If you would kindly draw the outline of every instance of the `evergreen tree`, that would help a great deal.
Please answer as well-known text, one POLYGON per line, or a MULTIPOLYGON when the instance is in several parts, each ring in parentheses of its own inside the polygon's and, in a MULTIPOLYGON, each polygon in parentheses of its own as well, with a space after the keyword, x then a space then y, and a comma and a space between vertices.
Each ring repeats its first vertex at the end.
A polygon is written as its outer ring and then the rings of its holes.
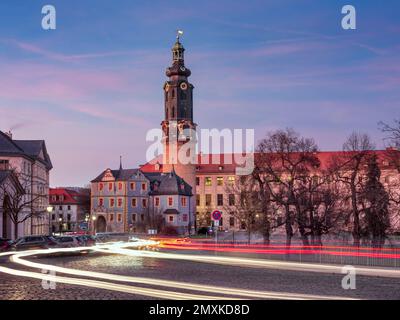
POLYGON ((385 241, 386 233, 390 225, 389 212, 388 208, 389 204, 389 197, 384 187, 380 181, 381 172, 378 165, 376 155, 372 155, 368 163, 367 181, 365 187, 364 194, 365 200, 365 233, 372 238, 372 243, 374 247, 382 247, 385 241))

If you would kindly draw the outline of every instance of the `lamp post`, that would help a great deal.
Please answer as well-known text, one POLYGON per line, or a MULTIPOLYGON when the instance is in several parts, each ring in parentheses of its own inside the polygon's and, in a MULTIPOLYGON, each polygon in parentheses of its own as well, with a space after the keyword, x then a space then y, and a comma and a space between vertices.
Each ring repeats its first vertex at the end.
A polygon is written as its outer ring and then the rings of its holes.
POLYGON ((46 209, 49 215, 49 236, 53 235, 52 234, 52 223, 51 214, 53 211, 53 206, 48 206, 47 209, 46 209))
POLYGON ((93 235, 96 235, 96 223, 95 223, 97 218, 95 217, 97 216, 92 216, 92 219, 93 223, 92 221, 93 227, 93 235))
POLYGON ((62 234, 62 223, 63 219, 61 217, 58 219, 59 223, 59 233, 61 237, 62 234))
POLYGON ((88 234, 89 232, 89 220, 90 216, 87 214, 86 213, 85 220, 86 224, 87 228, 86 226, 86 232, 84 233, 88 234))

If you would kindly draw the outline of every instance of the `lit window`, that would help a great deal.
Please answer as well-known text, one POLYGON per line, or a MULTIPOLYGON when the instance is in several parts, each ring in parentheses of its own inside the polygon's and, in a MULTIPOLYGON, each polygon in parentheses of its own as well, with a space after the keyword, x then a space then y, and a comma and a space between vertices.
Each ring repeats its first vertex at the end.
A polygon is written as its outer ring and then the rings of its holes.
POLYGON ((212 181, 211 177, 206 177, 205 180, 205 186, 211 186, 212 185, 212 181))
POLYGON ((235 183, 235 177, 233 176, 229 176, 228 178, 228 182, 231 186, 232 185, 235 183))
POLYGON ((172 197, 168 197, 168 206, 171 206, 169 207, 173 206, 173 198, 172 197))
POLYGON ((138 199, 135 198, 131 199, 131 205, 132 207, 136 207, 137 205, 137 200, 138 199))
POLYGON ((223 177, 217 177, 217 184, 218 186, 222 186, 223 184, 223 177))

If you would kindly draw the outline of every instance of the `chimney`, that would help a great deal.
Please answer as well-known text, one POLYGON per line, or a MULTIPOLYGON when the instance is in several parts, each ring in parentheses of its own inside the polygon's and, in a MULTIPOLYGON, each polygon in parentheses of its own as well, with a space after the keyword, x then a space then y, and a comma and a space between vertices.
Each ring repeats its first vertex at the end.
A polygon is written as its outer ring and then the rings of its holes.
POLYGON ((12 133, 10 129, 7 133, 6 131, 5 133, 12 141, 12 133))

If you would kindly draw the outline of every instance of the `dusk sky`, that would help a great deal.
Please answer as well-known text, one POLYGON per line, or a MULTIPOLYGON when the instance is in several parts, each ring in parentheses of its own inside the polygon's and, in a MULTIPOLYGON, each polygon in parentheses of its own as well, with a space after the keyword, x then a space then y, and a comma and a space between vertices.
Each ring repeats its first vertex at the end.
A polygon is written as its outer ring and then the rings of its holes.
POLYGON ((302 1, 298 0, 254 1, 184 1, 80 0, 16 1, 6 0, 0 2, 0 131, 12 129, 15 139, 45 139, 54 168, 51 172, 51 186, 80 186, 88 183, 107 167, 117 168, 122 154, 124 167, 136 167, 145 162, 146 131, 159 127, 163 117, 163 84, 166 80, 165 70, 171 63, 171 48, 175 40, 175 31, 179 28, 185 31, 182 41, 186 49, 185 63, 193 73, 189 80, 194 84, 194 117, 199 126, 205 128, 254 128, 258 139, 271 129, 291 127, 303 135, 315 138, 321 150, 340 150, 345 139, 352 131, 367 132, 379 147, 383 148, 382 137, 377 125, 380 120, 390 122, 400 115, 400 1, 302 1), (41 7, 50 3, 57 8, 57 30, 45 32, 41 27, 41 7), (341 29, 341 7, 351 3, 357 10, 357 30, 341 29))

